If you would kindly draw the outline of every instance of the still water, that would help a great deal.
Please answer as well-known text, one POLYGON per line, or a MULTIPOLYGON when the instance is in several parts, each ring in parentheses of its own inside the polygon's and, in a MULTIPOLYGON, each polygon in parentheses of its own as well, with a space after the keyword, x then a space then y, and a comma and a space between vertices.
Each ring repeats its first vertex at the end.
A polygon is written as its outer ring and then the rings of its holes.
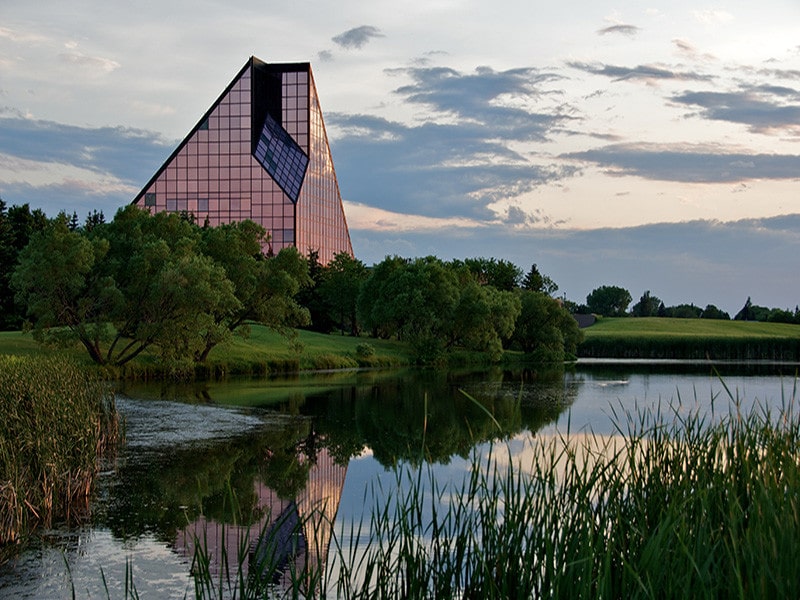
POLYGON ((567 431, 614 435, 621 415, 648 407, 680 404, 679 411, 727 411, 731 397, 747 408, 754 403, 775 408, 792 401, 798 365, 707 365, 702 364, 585 362, 565 371, 467 371, 413 370, 317 373, 265 380, 241 380, 190 386, 127 386, 118 391, 117 404, 126 421, 126 444, 103 466, 90 515, 81 523, 63 524, 43 533, 22 554, 0 566, 0 598, 80 598, 123 598, 126 576, 131 576, 140 598, 194 597, 190 574, 193 543, 199 536, 218 549, 227 544, 229 554, 236 555, 235 532, 277 529, 320 505, 334 526, 317 528, 316 539, 304 541, 306 554, 325 553, 331 537, 369 519, 364 506, 372 506, 369 490, 381 489, 387 495, 397 483, 394 466, 431 464, 438 481, 458 481, 470 468, 473 454, 500 445, 514 455, 522 452, 531 438, 567 431))

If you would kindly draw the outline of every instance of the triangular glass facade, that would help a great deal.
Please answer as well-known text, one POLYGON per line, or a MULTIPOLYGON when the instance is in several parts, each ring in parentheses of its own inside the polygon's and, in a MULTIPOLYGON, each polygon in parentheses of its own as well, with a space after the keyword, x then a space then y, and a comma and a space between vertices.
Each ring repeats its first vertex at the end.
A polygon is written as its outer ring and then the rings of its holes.
POLYGON ((184 211, 193 214, 199 223, 217 224, 248 219, 261 223, 270 234, 270 250, 276 252, 285 246, 296 246, 301 252, 318 251, 321 262, 326 263, 338 252, 353 254, 349 233, 311 68, 308 63, 269 64, 251 57, 226 89, 133 201, 152 210, 184 211))

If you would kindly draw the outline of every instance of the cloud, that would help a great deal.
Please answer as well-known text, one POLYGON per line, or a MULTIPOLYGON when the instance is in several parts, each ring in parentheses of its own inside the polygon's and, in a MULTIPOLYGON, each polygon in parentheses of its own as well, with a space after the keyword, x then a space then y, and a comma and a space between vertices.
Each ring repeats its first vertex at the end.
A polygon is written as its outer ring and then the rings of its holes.
POLYGON ((347 49, 360 49, 370 41, 375 38, 381 37, 385 37, 377 27, 367 25, 363 25, 348 30, 332 38, 332 41, 341 47, 347 49))
POLYGON ((608 174, 614 176, 636 176, 652 180, 698 183, 736 183, 759 179, 792 180, 800 178, 800 155, 756 154, 747 154, 732 152, 713 146, 631 143, 610 145, 590 150, 561 155, 565 158, 592 163, 605 169, 608 174))
POLYGON ((620 34, 633 37, 642 30, 638 27, 633 25, 621 24, 615 24, 598 30, 597 34, 601 36, 611 34, 620 34))
POLYGON ((102 210, 110 216, 120 207, 126 205, 149 179, 169 153, 176 142, 149 131, 120 127, 82 127, 26 118, 14 110, 0 109, 0 196, 10 205, 27 203, 53 216, 61 210, 83 214, 96 210, 102 210))
POLYGON ((404 231, 392 236, 367 230, 350 229, 356 255, 368 264, 373 264, 392 254, 409 257, 433 254, 442 258, 493 257, 506 259, 525 269, 533 262, 559 285, 559 292, 580 303, 596 286, 613 284, 625 287, 636 298, 648 289, 668 304, 691 303, 702 306, 712 303, 733 315, 750 295, 754 303, 793 309, 797 302, 796 289, 786 284, 786 274, 800 268, 800 214, 764 219, 750 219, 725 223, 701 220, 679 223, 664 223, 625 228, 584 230, 513 230, 502 224, 471 229, 444 227, 436 231, 404 231))
POLYGON ((635 67, 629 67, 610 65, 605 65, 601 63, 590 63, 575 61, 567 62, 569 67, 583 71, 591 74, 605 76, 617 81, 642 80, 648 82, 663 80, 696 81, 710 81, 712 76, 690 71, 679 71, 664 66, 650 65, 639 65, 635 67))
POLYGON ((105 74, 110 73, 120 67, 119 63, 113 60, 105 58, 93 56, 89 56, 79 52, 62 52, 57 56, 62 62, 90 70, 97 73, 101 73, 105 74))
POLYGON ((526 193, 538 186, 572 176, 579 169, 571 165, 535 162, 513 147, 519 143, 548 141, 552 133, 574 118, 551 106, 547 97, 558 91, 550 89, 551 84, 560 81, 559 77, 547 72, 526 68, 497 71, 484 67, 465 74, 452 69, 415 67, 397 71, 411 79, 411 83, 401 86, 394 93, 420 108, 420 121, 408 124, 369 115, 329 114, 326 121, 335 128, 334 154, 344 197, 353 201, 372 204, 391 211, 406 211, 431 217, 453 216, 492 221, 499 216, 490 204, 526 193))
POLYGON ((698 115, 705 119, 731 122, 746 125, 750 131, 763 134, 778 133, 790 133, 800 136, 800 92, 792 88, 772 85, 751 87, 732 92, 683 92, 672 97, 672 101, 679 104, 701 108, 698 115))

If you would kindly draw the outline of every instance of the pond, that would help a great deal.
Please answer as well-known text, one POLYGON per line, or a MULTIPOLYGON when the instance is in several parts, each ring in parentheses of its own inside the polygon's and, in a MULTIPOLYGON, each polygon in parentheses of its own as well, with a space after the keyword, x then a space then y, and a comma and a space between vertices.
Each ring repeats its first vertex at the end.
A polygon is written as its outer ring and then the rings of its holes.
MULTIPOLYGON (((647 407, 680 402, 680 410, 727 411, 731 396, 747 407, 756 402, 777 408, 794 396, 797 365, 751 365, 592 361, 562 370, 515 371, 401 370, 316 373, 277 378, 179 386, 126 386, 118 391, 117 404, 126 421, 126 444, 103 466, 91 512, 82 521, 44 531, 27 549, 0 567, 0 598, 38 598, 104 597, 122 597, 127 576, 132 578, 140 598, 193 597, 192 554, 196 538, 217 549, 211 568, 219 568, 218 556, 224 546, 230 557, 237 554, 237 536, 268 529, 301 553, 325 560, 331 537, 365 522, 365 504, 370 505, 370 489, 389 495, 397 484, 395 466, 429 464, 438 481, 458 481, 470 470, 474 455, 500 445, 512 455, 522 455, 530 438, 568 431, 615 435, 620 415, 647 407), (291 537, 292 525, 314 510, 318 506, 331 524, 291 537)), ((285 572, 292 556, 286 553, 277 556, 285 572)))

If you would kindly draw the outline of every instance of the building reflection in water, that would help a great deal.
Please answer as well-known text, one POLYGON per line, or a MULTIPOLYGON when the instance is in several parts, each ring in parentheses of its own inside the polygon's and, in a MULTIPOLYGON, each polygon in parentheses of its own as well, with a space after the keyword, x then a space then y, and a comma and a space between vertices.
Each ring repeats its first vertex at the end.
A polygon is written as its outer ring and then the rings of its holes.
MULTIPOLYGON (((254 492, 257 498, 256 513, 264 516, 246 526, 226 524, 201 517, 177 533, 176 548, 190 558, 196 555, 194 547, 198 544, 209 559, 209 571, 216 578, 221 573, 230 573, 231 577, 244 577, 258 573, 284 589, 290 586, 293 578, 308 572, 322 574, 326 564, 335 521, 347 472, 347 465, 336 465, 326 448, 320 448, 310 468, 306 486, 295 499, 282 498, 273 490, 257 479, 254 483, 254 492)), ((299 454, 299 460, 310 460, 303 454, 299 454)))

